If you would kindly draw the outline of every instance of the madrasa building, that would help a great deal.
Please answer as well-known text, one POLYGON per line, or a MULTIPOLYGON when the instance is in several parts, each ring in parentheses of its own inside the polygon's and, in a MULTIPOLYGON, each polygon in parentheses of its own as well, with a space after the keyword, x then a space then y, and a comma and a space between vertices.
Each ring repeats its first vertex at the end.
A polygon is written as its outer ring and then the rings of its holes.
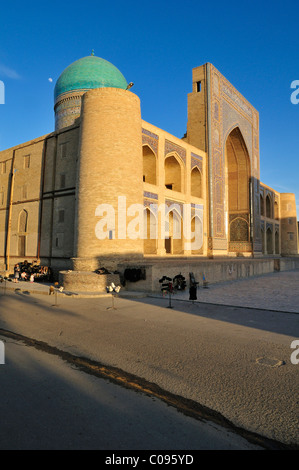
POLYGON ((0 272, 11 272, 15 264, 24 260, 51 267, 60 283, 67 289, 94 291, 101 290, 112 280, 119 282, 119 275, 128 288, 158 290, 160 277, 193 272, 198 281, 203 277, 213 281, 232 279, 290 268, 298 249, 296 206, 294 194, 278 192, 260 181, 259 130, 259 113, 212 64, 208 63, 192 69, 192 90, 188 95, 188 117, 185 136, 179 138, 143 120, 138 96, 131 91, 132 85, 114 65, 92 54, 68 65, 57 80, 54 93, 55 130, 51 133, 0 152, 0 272))

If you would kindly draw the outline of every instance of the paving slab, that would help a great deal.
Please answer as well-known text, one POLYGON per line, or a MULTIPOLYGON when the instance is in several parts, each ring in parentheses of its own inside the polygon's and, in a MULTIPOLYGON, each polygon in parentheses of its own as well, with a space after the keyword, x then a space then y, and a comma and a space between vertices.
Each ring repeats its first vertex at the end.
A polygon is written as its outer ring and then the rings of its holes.
MULTIPOLYGON (((279 272, 270 273, 262 276, 258 276, 240 280, 230 281, 214 284, 208 284, 207 288, 200 286, 197 290, 197 302, 213 303, 220 305, 226 305, 258 309, 262 309, 274 311, 299 313, 299 269, 291 271, 279 272)), ((189 292, 188 288, 184 291, 175 293, 173 298, 179 300, 189 300, 189 292)))

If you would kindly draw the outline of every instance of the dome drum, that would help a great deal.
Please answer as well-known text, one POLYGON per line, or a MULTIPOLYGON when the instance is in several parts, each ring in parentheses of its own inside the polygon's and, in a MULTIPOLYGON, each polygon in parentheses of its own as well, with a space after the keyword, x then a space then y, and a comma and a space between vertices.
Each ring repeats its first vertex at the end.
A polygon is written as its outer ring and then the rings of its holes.
POLYGON ((127 81, 120 71, 112 64, 104 59, 91 55, 78 60, 69 65, 62 73, 55 84, 54 95, 55 129, 56 130, 72 125, 80 115, 81 111, 81 103, 82 95, 88 90, 100 88, 117 88, 126 90, 128 87, 127 81))

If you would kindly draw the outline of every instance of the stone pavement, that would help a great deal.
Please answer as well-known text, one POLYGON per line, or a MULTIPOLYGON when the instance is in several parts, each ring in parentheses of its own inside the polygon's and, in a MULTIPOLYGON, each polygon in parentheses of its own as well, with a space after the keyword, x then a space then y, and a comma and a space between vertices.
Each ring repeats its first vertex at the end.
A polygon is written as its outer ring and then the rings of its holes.
POLYGON ((299 443, 298 430, 298 367, 291 362, 291 342, 298 337, 298 315, 291 313, 277 313, 270 310, 298 312, 298 292, 299 270, 279 272, 253 278, 210 285, 208 289, 198 288, 198 304, 192 306, 188 290, 174 296, 174 310, 167 309, 168 298, 162 300, 159 293, 143 299, 134 299, 136 293, 121 291, 120 297, 127 296, 116 300, 116 309, 111 311, 110 298, 92 298, 60 297, 66 294, 58 294, 58 305, 53 305, 55 297, 48 297, 49 286, 29 283, 9 284, 8 288, 12 294, 4 296, 0 287, 1 328, 47 344, 61 351, 119 369, 140 378, 172 394, 189 399, 220 414, 236 426, 285 443, 299 443), (217 308, 216 303, 220 305, 234 305, 237 307, 217 308), (13 289, 21 289, 20 295, 13 295, 13 289), (47 295, 32 295, 37 289, 47 295), (256 308, 251 310, 237 306, 256 308))
MULTIPOLYGON (((208 285, 208 288, 198 287, 197 292, 197 302, 213 303, 220 305, 227 305, 239 307, 245 307, 284 312, 294 312, 299 313, 299 269, 291 271, 276 272, 250 278, 208 285)), ((183 292, 174 294, 173 298, 177 300, 185 300, 189 299, 189 292, 188 288, 183 292)))
MULTIPOLYGON (((284 312, 299 313, 299 269, 291 271, 276 272, 260 276, 251 277, 246 279, 210 284, 205 288, 199 285, 197 291, 197 302, 200 302, 212 304, 261 309, 284 312)), ((50 284, 44 283, 38 283, 20 282, 16 284, 12 282, 6 282, 6 289, 11 290, 16 290, 30 294, 42 294, 49 295, 50 284)), ((154 297, 160 298, 163 294, 121 290, 119 296, 127 298, 154 297)), ((110 294, 103 293, 73 292, 59 292, 58 295, 67 295, 79 298, 106 297, 110 297, 110 294)), ((175 293, 172 298, 181 301, 189 301, 189 281, 187 278, 187 287, 185 291, 175 293)), ((4 293, 5 287, 4 282, 0 286, 0 295, 4 293)))

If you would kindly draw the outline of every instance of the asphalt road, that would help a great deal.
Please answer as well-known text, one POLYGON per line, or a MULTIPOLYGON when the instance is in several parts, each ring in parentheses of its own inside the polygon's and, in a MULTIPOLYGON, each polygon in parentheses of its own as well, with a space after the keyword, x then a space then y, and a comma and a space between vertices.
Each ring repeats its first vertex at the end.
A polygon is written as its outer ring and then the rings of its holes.
POLYGON ((213 423, 199 421, 184 415, 160 400, 140 392, 133 391, 77 369, 58 357, 25 344, 21 341, 0 336, 5 341, 7 361, 0 367, 1 401, 0 450, 102 450, 106 451, 141 450, 182 450, 186 451, 199 450, 253 450, 259 448, 238 435, 213 423))
MULTIPOLYGON (((59 297, 58 306, 54 305, 53 297, 28 295, 20 293, 6 293, 0 300, 0 328, 4 331, 11 331, 42 342, 72 356, 83 357, 110 368, 116 367, 136 378, 140 384, 139 393, 154 384, 148 394, 153 398, 142 396, 147 402, 149 421, 153 423, 151 433, 145 441, 154 447, 173 448, 176 442, 179 448, 224 448, 228 445, 238 448, 259 443, 258 438, 248 445, 246 431, 253 436, 262 436, 266 445, 271 445, 272 440, 290 447, 299 445, 298 426, 298 366, 291 363, 291 342, 299 337, 298 314, 276 312, 173 301, 174 309, 167 309, 167 299, 142 299, 138 300, 116 299, 116 310, 107 310, 111 303, 111 299, 79 299, 59 297), (211 416, 212 433, 221 426, 220 440, 216 436, 203 439, 208 431, 206 425, 203 434, 196 434, 196 440, 177 441, 174 424, 167 432, 174 434, 168 443, 155 430, 157 421, 153 416, 163 404, 159 397, 160 392, 166 402, 174 397, 185 397, 189 412, 199 404, 198 415, 211 416), (231 435, 245 437, 245 441, 234 441, 231 435), (219 417, 228 420, 228 426, 222 426, 219 417)), ((65 403, 76 402, 80 398, 65 399, 62 390, 66 383, 57 383, 58 394, 49 387, 54 375, 56 381, 74 372, 73 368, 63 362, 60 366, 67 367, 69 372, 60 372, 56 360, 64 361, 57 353, 56 357, 44 350, 39 351, 40 371, 46 370, 44 380, 30 380, 30 371, 34 369, 35 345, 26 344, 18 349, 30 357, 23 362, 12 354, 15 372, 7 365, 0 366, 1 382, 6 374, 12 374, 11 400, 17 392, 17 372, 23 377, 28 393, 32 393, 32 384, 40 383, 51 392, 51 396, 61 396, 65 403)), ((132 420, 133 433, 126 443, 121 439, 112 444, 117 446, 145 448, 141 438, 142 432, 132 420)), ((80 390, 84 399, 83 391, 89 387, 85 382, 90 376, 76 369, 76 377, 66 381, 72 392, 80 390), (73 386, 79 376, 83 386, 73 386)), ((176 417, 191 420, 190 428, 199 426, 200 421, 177 413, 174 406, 171 411, 176 417)), ((121 391, 130 394, 128 400, 140 400, 140 395, 127 389, 121 391)), ((24 399, 25 407, 30 415, 33 406, 30 400, 24 399)), ((71 418, 66 417, 64 421, 66 427, 73 428, 71 418)), ((96 387, 103 387, 103 382, 98 378, 92 377, 96 382, 96 387)), ((5 336, 6 340, 19 345, 21 341, 5 336)), ((117 400, 110 407, 114 418, 117 400)), ((188 437, 188 424, 184 421, 178 428, 186 428, 188 437)), ((117 392, 106 392, 105 396, 110 397, 117 392)), ((53 446, 63 442, 67 442, 57 439, 53 446)), ((122 436, 128 434, 126 424, 122 436)), ((90 444, 101 446, 97 440, 90 444)), ((71 445, 79 445, 75 438, 71 445)), ((44 429, 49 418, 45 417, 44 429)), ((112 389, 112 383, 104 385, 112 389)), ((48 410, 43 404, 40 409, 48 410)))

